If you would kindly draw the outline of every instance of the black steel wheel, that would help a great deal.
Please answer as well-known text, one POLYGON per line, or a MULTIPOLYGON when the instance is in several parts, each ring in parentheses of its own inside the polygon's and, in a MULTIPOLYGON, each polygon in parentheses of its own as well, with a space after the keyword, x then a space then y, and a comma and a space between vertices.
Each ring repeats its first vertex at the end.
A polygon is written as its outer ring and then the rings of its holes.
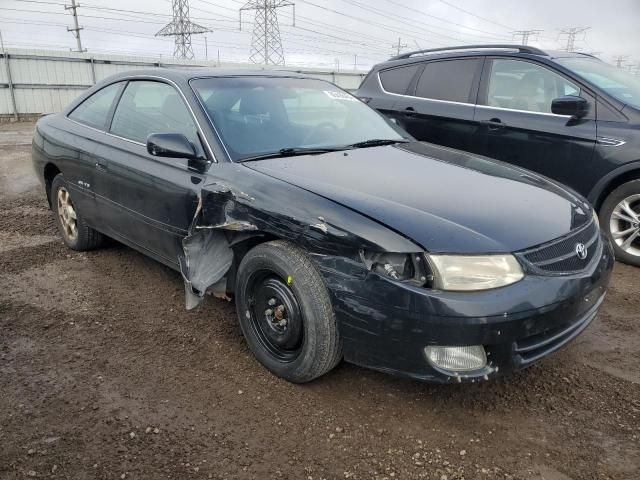
POLYGON ((308 382, 331 370, 342 359, 342 349, 335 318, 328 291, 320 274, 308 256, 300 249, 285 241, 273 241, 256 246, 245 255, 238 269, 235 296, 240 325, 249 347, 260 362, 273 373, 294 383, 308 382))
POLYGON ((295 360, 300 352, 303 342, 303 316, 298 302, 293 292, 283 279, 269 271, 257 271, 252 274, 248 286, 249 297, 248 302, 252 330, 264 347, 276 358, 284 362, 295 360))

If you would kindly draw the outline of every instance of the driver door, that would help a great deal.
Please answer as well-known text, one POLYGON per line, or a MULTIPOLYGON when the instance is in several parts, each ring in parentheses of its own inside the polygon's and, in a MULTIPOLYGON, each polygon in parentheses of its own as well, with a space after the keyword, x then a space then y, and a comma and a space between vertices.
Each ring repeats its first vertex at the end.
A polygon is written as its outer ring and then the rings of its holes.
POLYGON ((596 117, 594 98, 576 83, 545 66, 528 60, 495 57, 487 59, 484 67, 475 119, 478 125, 474 141, 479 152, 487 156, 523 167, 543 174, 570 186, 579 191, 583 190, 581 171, 590 168, 596 140, 596 117), (565 115, 557 115, 550 112, 553 99, 567 95, 581 96, 589 102, 590 108, 589 113, 581 119, 574 119, 565 115))
POLYGON ((151 156, 146 150, 146 137, 152 133, 182 133, 192 142, 199 153, 203 152, 198 136, 196 124, 181 95, 173 86, 159 81, 135 80, 128 83, 115 110, 106 141, 99 146, 96 153, 97 160, 96 193, 109 234, 173 266, 177 266, 178 256, 182 252, 181 241, 186 234, 194 215, 198 201, 198 193, 204 178, 204 173, 195 171, 186 159, 151 156))

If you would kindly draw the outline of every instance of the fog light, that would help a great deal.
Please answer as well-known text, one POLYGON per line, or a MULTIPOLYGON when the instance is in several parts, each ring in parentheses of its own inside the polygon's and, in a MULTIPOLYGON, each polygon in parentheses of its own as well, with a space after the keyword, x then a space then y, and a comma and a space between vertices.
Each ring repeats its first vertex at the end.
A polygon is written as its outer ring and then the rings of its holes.
POLYGON ((424 350, 428 360, 435 366, 446 370, 457 371, 471 371, 480 369, 486 366, 487 362, 486 354, 483 346, 480 345, 476 346, 461 346, 457 347, 451 346, 427 346, 424 350))

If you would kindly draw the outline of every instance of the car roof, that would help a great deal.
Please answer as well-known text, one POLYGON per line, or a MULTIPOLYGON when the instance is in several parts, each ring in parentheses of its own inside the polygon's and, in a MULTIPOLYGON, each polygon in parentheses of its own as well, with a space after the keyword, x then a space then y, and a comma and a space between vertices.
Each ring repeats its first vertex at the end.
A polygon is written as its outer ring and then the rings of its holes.
POLYGON ((597 58, 590 54, 579 52, 571 52, 555 50, 542 50, 538 48, 522 45, 500 44, 490 45, 466 45, 451 47, 447 47, 409 52, 393 57, 388 60, 377 65, 373 68, 377 69, 420 62, 427 60, 450 58, 492 55, 505 55, 518 57, 535 58, 545 58, 551 60, 558 58, 576 57, 597 58))
POLYGON ((150 68, 131 70, 112 75, 109 79, 127 78, 137 76, 154 76, 176 81, 187 81, 194 78, 250 76, 261 77, 276 77, 285 78, 289 77, 302 78, 314 78, 299 72, 294 71, 263 69, 264 70, 254 69, 231 69, 200 67, 166 67, 161 66, 154 68, 150 68))

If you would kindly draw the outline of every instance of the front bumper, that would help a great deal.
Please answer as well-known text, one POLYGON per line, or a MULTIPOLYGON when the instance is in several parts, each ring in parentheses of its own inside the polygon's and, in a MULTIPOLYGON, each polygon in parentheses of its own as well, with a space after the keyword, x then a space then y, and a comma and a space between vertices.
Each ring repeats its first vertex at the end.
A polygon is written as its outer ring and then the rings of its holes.
POLYGON ((356 263, 334 257, 316 257, 317 262, 330 290, 343 342, 345 360, 363 366, 418 379, 440 382, 476 381, 527 367, 565 345, 581 333, 595 317, 606 291, 614 261, 609 241, 602 237, 603 248, 599 257, 584 271, 570 276, 527 275, 522 281, 506 287, 482 292, 446 292, 413 287, 362 270, 356 263), (461 373, 443 370, 430 364, 423 350, 428 345, 451 346, 483 345, 487 354, 487 366, 480 370, 461 373))

